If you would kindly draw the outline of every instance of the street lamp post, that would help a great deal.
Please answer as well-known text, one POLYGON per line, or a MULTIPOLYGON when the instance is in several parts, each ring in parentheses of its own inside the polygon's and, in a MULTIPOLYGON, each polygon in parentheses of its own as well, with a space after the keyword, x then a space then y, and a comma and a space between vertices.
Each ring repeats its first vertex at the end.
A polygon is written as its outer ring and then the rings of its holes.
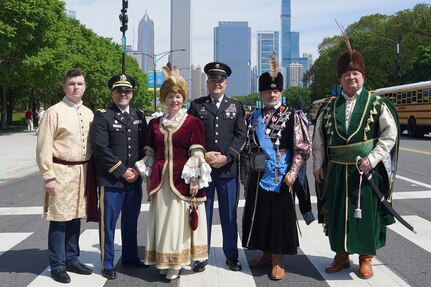
POLYGON ((175 49, 167 51, 158 54, 148 55, 150 54, 143 53, 143 55, 147 56, 153 60, 153 64, 154 68, 153 74, 154 80, 153 78, 154 97, 154 111, 156 111, 157 93, 156 88, 156 66, 158 61, 164 57, 174 52, 181 51, 187 51, 184 49, 175 49))
POLYGON ((394 40, 385 36, 380 35, 376 35, 376 37, 381 39, 386 40, 390 42, 395 44, 396 57, 394 71, 394 82, 397 84, 399 84, 401 76, 401 72, 400 67, 401 69, 400 60, 400 46, 402 37, 403 36, 399 35, 397 40, 394 40))

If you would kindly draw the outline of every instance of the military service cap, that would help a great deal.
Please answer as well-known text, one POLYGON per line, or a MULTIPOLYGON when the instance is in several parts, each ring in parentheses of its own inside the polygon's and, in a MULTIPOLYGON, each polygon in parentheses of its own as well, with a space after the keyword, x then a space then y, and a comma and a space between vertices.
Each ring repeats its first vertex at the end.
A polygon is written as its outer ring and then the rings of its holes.
POLYGON ((117 87, 124 87, 128 88, 133 89, 135 85, 135 79, 132 77, 128 75, 124 74, 120 74, 112 76, 108 82, 108 86, 111 91, 117 87))
POLYGON ((204 68, 205 73, 207 74, 208 78, 215 79, 225 79, 231 75, 231 69, 228 65, 221 62, 211 62, 207 64, 206 64, 204 68))

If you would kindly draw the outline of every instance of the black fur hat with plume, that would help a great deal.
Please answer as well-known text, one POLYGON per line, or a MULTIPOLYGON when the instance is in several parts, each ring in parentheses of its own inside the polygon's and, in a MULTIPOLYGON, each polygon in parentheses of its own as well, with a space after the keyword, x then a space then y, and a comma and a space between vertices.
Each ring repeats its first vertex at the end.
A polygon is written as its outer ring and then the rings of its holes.
POLYGON ((259 91, 272 90, 276 89, 277 90, 282 91, 283 89, 283 78, 282 74, 278 71, 278 64, 274 54, 269 55, 269 61, 270 71, 263 73, 259 78, 259 91))

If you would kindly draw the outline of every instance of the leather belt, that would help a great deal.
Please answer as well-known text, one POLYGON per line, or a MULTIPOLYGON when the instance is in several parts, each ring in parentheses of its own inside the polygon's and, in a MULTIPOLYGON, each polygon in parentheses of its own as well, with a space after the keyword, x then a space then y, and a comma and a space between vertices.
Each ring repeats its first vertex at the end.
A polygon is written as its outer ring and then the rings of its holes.
POLYGON ((58 157, 53 157, 53 163, 55 163, 65 165, 76 165, 88 163, 91 160, 81 161, 68 161, 57 158, 58 157))

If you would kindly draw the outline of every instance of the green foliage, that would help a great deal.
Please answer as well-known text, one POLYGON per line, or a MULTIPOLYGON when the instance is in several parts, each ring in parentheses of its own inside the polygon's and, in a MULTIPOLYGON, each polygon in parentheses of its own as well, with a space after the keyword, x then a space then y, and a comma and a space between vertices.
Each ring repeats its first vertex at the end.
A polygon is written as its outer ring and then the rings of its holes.
MULTIPOLYGON (((431 41, 431 4, 422 3, 415 6, 411 9, 404 10, 390 16, 375 14, 362 17, 359 21, 349 25, 346 29, 353 49, 360 51, 364 56, 366 65, 365 70, 365 88, 374 89, 400 84, 429 80, 431 73, 430 63, 431 41), (399 57, 400 61, 401 79, 395 78, 395 69, 397 58, 397 43, 401 36, 399 57)), ((340 35, 329 38, 324 38, 318 49, 320 55, 308 72, 307 77, 313 81, 311 87, 311 100, 315 100, 329 95, 332 85, 340 84, 336 74, 336 65, 338 57, 347 49, 340 35)))
POLYGON ((301 87, 291 87, 283 91, 283 97, 286 97, 286 102, 288 106, 293 108, 296 109, 300 109, 306 111, 304 112, 308 112, 310 109, 310 102, 311 104, 310 95, 310 91, 309 89, 305 89, 301 87))
MULTIPOLYGON (((112 102, 107 82, 112 75, 121 73, 122 52, 120 46, 109 39, 101 37, 81 24, 76 20, 68 18, 65 13, 65 2, 58 0, 1 0, 0 8, 0 89, 3 102, 8 102, 12 106, 8 110, 12 119, 11 111, 15 108, 20 109, 28 105, 34 109, 41 104, 48 106, 58 102, 63 96, 63 76, 70 68, 79 68, 85 76, 86 82, 86 90, 83 100, 86 105, 93 109, 104 107, 112 102)), ((136 78, 137 84, 134 94, 133 104, 139 107, 150 106, 152 95, 147 92, 147 78, 141 70, 133 57, 126 55, 126 72, 136 78)), ((6 107, 2 107, 2 124, 4 123, 6 107)))

